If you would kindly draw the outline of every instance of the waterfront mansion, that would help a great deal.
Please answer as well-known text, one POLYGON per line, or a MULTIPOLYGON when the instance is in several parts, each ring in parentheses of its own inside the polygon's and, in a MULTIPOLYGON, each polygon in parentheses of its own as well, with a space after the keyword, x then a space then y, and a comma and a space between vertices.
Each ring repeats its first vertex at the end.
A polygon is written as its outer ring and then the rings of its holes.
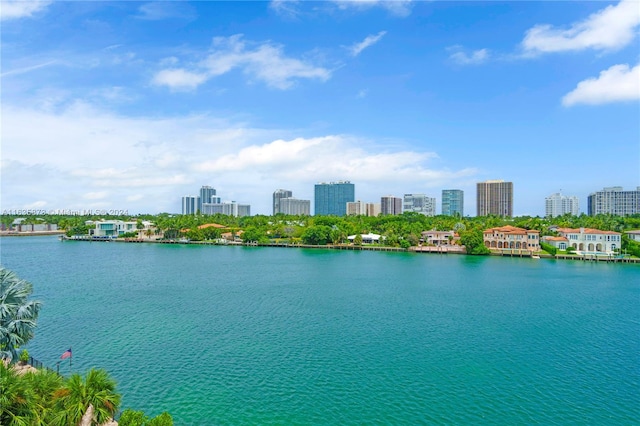
POLYGON ((558 237, 543 237, 543 242, 547 243, 561 250, 565 250, 568 247, 572 247, 578 252, 595 253, 597 252, 611 254, 621 247, 621 234, 613 231, 604 231, 596 229, 586 228, 580 228, 576 229, 568 228, 557 228, 558 237))
POLYGON ((540 250, 539 237, 540 232, 536 230, 529 230, 508 225, 505 226, 487 229, 483 233, 483 239, 486 247, 493 250, 512 249, 536 252, 540 250))

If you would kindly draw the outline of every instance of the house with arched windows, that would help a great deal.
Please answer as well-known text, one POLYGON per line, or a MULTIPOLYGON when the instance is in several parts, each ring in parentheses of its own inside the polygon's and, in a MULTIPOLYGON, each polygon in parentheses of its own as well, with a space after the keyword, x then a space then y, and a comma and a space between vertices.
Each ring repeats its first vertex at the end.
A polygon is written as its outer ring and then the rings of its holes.
POLYGON ((539 231, 535 230, 529 230, 508 225, 505 226, 487 229, 483 233, 483 239, 486 247, 493 250, 504 250, 502 249, 529 251, 540 251, 539 236, 539 231))
POLYGON ((613 231, 604 231, 596 229, 586 228, 580 228, 576 229, 568 228, 558 228, 556 231, 560 237, 566 238, 567 242, 567 246, 571 246, 579 253, 605 253, 610 254, 621 248, 621 234, 613 231))

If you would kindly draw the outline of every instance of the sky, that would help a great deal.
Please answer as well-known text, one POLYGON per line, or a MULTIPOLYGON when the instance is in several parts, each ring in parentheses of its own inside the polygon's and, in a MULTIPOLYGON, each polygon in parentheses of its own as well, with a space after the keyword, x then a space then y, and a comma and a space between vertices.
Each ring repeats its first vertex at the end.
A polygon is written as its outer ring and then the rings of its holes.
POLYGON ((345 180, 354 182, 357 201, 380 202, 380 196, 422 193, 435 198, 440 214, 442 189, 463 189, 466 215, 476 216, 476 182, 499 179, 514 182, 514 215, 544 216, 544 198, 556 192, 579 197, 581 212, 587 212, 587 195, 611 185, 634 191, 640 184, 640 0, 535 2, 428 1, 261 1, 65 2, 1 0, 0 89, 1 93, 0 210, 123 210, 130 213, 181 213, 181 196, 196 195, 203 184, 213 186, 222 200, 250 204, 252 214, 272 214, 272 194, 277 188, 292 190, 294 197, 313 201, 314 183, 345 180))

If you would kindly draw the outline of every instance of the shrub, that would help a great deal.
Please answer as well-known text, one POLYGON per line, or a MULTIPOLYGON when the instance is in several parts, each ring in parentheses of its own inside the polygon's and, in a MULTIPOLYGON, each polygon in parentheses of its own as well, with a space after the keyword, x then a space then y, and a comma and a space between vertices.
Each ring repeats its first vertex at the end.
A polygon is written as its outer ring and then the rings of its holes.
POLYGON ((540 245, 542 249, 553 256, 555 256, 557 252, 557 248, 547 243, 541 242, 540 245))
POLYGON ((23 349, 19 357, 19 361, 25 364, 28 363, 30 356, 29 357, 29 352, 25 349, 23 349))

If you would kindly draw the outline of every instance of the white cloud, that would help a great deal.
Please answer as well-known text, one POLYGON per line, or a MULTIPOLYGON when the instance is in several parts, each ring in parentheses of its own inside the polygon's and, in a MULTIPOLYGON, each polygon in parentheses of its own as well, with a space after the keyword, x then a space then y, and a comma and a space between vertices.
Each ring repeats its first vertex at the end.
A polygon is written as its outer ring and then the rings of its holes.
POLYGON ((394 15, 401 17, 407 17, 411 12, 412 4, 412 0, 332 0, 333 3, 337 5, 341 9, 345 9, 366 10, 375 7, 382 7, 394 15))
POLYGON ((40 110, 29 107, 3 106, 2 191, 4 208, 22 208, 35 202, 44 202, 49 209, 93 209, 100 208, 127 209, 131 212, 179 212, 181 196, 196 193, 201 185, 213 185, 223 199, 251 203, 253 213, 270 213, 270 194, 278 187, 290 187, 298 198, 313 199, 313 185, 316 181, 349 179, 357 184, 359 198, 375 200, 383 193, 421 190, 459 183, 477 175, 474 169, 450 170, 438 166, 440 160, 435 153, 418 151, 407 147, 378 146, 376 142, 346 135, 303 137, 296 131, 273 129, 265 130, 206 114, 170 117, 142 117, 120 116, 83 102, 77 102, 66 108, 40 110))
POLYGON ((362 42, 356 43, 348 48, 352 56, 357 56, 365 49, 377 43, 386 33, 386 31, 381 31, 375 35, 370 35, 365 38, 362 42))
POLYGON ((271 9, 279 15, 284 16, 290 18, 297 18, 300 14, 299 7, 299 0, 272 0, 269 5, 270 10, 271 9))
POLYGON ((454 46, 448 49, 455 51, 450 55, 450 59, 461 65, 471 65, 480 64, 486 62, 489 58, 490 54, 488 49, 481 49, 473 51, 470 55, 462 51, 460 47, 454 46))
POLYGON ((35 14, 47 8, 48 5, 52 3, 51 1, 25 0, 2 0, 0 7, 0 20, 7 20, 31 17, 35 14))
POLYGON ((579 83, 575 89, 563 97, 562 102, 564 106, 572 106, 578 104, 585 104, 594 105, 627 101, 636 101, 640 100, 640 63, 632 68, 625 64, 619 64, 601 72, 599 77, 585 80, 579 83))
POLYGON ((30 66, 14 69, 0 73, 0 77, 5 77, 13 75, 18 75, 34 71, 38 69, 56 64, 57 62, 56 60, 52 60, 46 62, 30 66))
POLYGON ((302 60, 286 57, 281 46, 266 42, 249 48, 240 34, 229 37, 216 37, 213 41, 213 48, 206 58, 191 70, 176 68, 163 70, 157 73, 152 80, 154 84, 167 86, 174 89, 193 89, 209 79, 229 72, 234 69, 239 68, 248 76, 264 82, 271 87, 284 90, 293 86, 296 80, 303 79, 311 79, 326 81, 332 73, 328 69, 314 66, 302 60))
POLYGON ((208 77, 205 75, 192 72, 182 69, 167 69, 159 72, 154 76, 152 82, 157 85, 165 85, 175 90, 193 90, 201 84, 206 81, 208 77))
POLYGON ((139 13, 136 17, 140 19, 149 20, 180 19, 192 20, 197 16, 195 11, 188 3, 180 1, 155 1, 153 2, 145 3, 138 8, 139 13))
POLYGON ((591 15, 583 21, 572 24, 569 29, 558 29, 546 24, 535 26, 528 30, 522 43, 523 49, 529 54, 557 52, 589 49, 604 50, 614 50, 619 49, 629 44, 637 34, 636 28, 640 25, 640 8, 638 0, 622 0, 616 5, 611 5, 591 15))

